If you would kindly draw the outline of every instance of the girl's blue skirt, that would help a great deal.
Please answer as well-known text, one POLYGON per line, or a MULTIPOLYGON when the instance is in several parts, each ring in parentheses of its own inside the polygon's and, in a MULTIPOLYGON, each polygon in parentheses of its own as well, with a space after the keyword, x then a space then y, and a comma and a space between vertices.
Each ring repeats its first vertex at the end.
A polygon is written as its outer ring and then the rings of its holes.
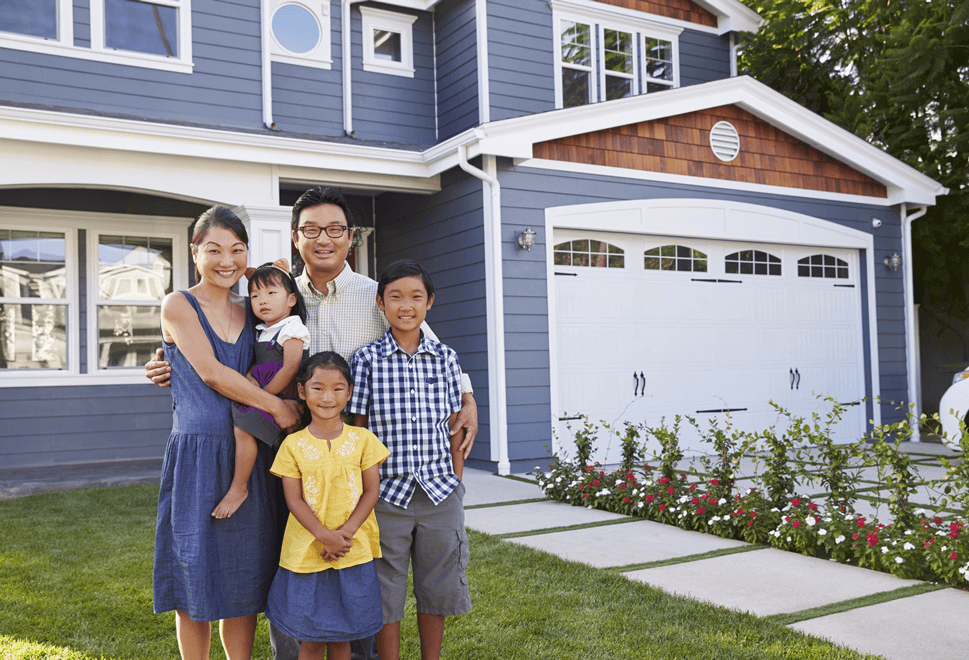
POLYGON ((265 615, 271 623, 288 635, 300 641, 329 642, 349 641, 367 638, 379 632, 382 627, 381 595, 374 561, 342 569, 329 569, 313 573, 295 573, 279 566, 269 592, 265 615))

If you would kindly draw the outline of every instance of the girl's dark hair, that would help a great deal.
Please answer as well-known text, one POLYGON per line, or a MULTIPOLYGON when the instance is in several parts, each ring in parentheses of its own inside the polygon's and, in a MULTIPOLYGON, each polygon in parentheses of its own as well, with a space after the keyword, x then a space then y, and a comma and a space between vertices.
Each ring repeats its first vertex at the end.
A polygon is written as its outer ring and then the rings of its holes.
POLYGON ((301 369, 295 380, 299 384, 304 386, 311 378, 316 369, 334 369, 340 371, 344 376, 348 384, 352 386, 353 382, 349 366, 345 359, 337 353, 332 351, 325 351, 314 354, 304 361, 301 369))
MULTIPOLYGON (((207 233, 214 228, 223 228, 233 232, 248 248, 248 234, 242 221, 228 208, 216 205, 203 212, 199 217, 194 226, 191 243, 194 247, 200 245, 207 233)), ((194 267, 195 284, 199 283, 201 279, 198 267, 194 267)))
POLYGON ((254 287, 261 288, 268 285, 282 286, 289 293, 296 295, 296 304, 291 310, 291 314, 299 317, 304 324, 307 320, 306 305, 291 274, 269 263, 265 263, 257 268, 248 281, 248 289, 250 296, 254 287))
POLYGON ((429 275, 419 262, 409 259, 402 259, 394 262, 389 265, 381 272, 378 284, 377 295, 382 299, 386 287, 393 282, 406 277, 419 277, 422 281, 427 292, 428 298, 434 294, 434 288, 433 283, 429 275))

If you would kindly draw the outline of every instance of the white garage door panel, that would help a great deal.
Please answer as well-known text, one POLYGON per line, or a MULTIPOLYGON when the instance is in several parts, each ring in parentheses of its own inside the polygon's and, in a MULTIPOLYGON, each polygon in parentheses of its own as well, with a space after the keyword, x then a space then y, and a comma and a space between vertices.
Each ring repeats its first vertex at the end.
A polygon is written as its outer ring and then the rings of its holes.
MULTIPOLYGON (((731 425, 750 432, 784 424, 768 401, 773 401, 803 418, 827 408, 815 395, 828 395, 845 404, 865 395, 857 253, 849 250, 797 248, 658 237, 569 231, 555 233, 555 244, 592 239, 606 242, 624 251, 624 268, 554 266, 557 310, 559 417, 585 414, 592 420, 621 425, 623 421, 656 425, 665 417, 669 425, 676 414, 695 417, 704 430, 711 419, 723 420, 729 415, 731 425), (706 272, 644 270, 644 251, 666 245, 682 245, 706 254, 706 272), (782 276, 726 273, 725 256, 750 249, 766 252, 781 260, 782 276), (797 260, 819 253, 835 256, 849 265, 849 279, 798 278, 797 260), (633 372, 645 375, 645 389, 633 377, 633 372), (791 382, 794 369, 801 379, 791 382)), ((865 431, 864 406, 849 407, 835 434, 839 440, 855 440, 865 431)), ((701 450, 698 433, 684 421, 680 441, 687 450, 701 450)), ((601 463, 617 463, 621 453, 617 440, 594 455, 601 463)), ((564 447, 571 450, 570 434, 562 423, 558 437, 564 447)))

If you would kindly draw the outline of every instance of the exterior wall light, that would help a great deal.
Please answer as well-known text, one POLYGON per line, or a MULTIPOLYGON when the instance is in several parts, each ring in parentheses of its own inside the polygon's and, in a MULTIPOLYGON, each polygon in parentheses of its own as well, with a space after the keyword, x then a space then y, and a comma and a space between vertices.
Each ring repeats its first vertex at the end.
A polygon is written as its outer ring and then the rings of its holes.
POLYGON ((894 253, 890 256, 885 258, 884 263, 887 268, 893 271, 897 271, 901 264, 902 260, 899 254, 894 253))
POLYGON ((518 236, 518 243, 520 247, 530 252, 535 243, 536 232, 534 232, 529 226, 518 236))

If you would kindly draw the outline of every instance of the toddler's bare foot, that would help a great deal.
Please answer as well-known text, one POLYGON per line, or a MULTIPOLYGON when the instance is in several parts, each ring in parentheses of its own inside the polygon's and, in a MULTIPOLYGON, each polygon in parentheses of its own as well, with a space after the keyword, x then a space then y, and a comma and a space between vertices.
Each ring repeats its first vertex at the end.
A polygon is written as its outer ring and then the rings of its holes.
POLYGON ((231 487, 222 500, 213 511, 211 516, 220 519, 231 517, 248 496, 248 492, 246 488, 238 489, 231 487))

